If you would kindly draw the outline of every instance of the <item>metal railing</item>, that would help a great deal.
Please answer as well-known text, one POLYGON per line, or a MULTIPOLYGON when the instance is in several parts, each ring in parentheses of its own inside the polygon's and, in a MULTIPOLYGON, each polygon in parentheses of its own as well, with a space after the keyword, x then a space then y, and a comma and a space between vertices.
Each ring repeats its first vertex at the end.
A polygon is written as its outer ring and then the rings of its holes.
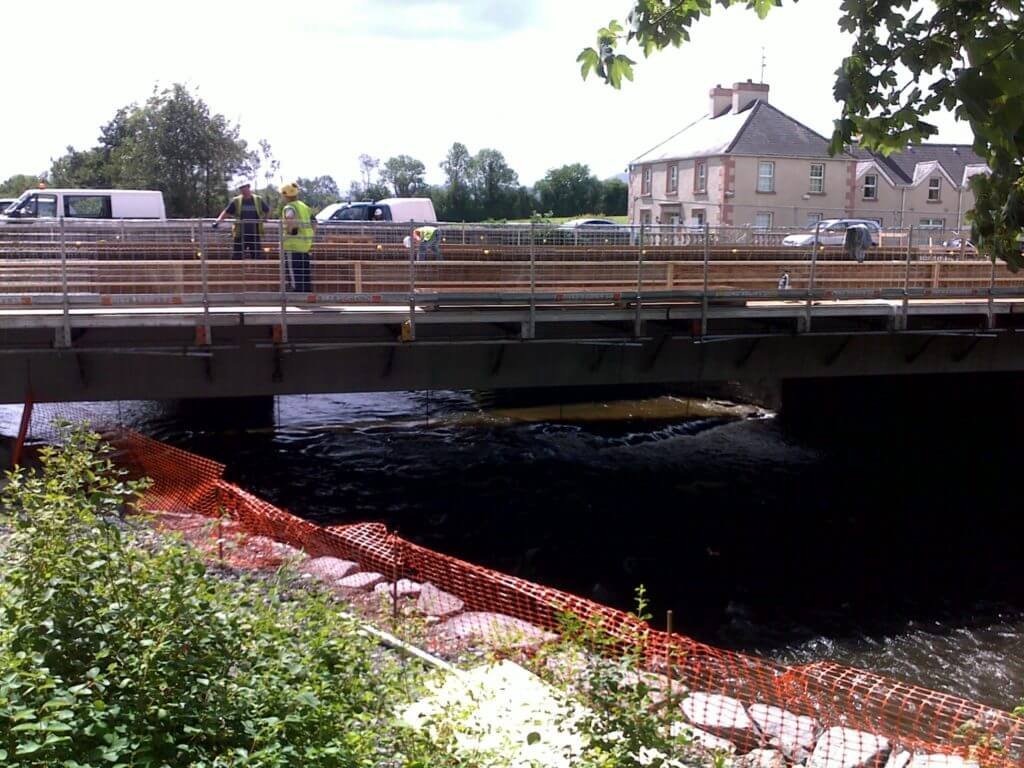
POLYGON ((552 303, 710 301, 734 299, 787 299, 791 300, 1024 297, 1024 277, 983 259, 955 233, 938 230, 883 230, 859 262, 846 253, 840 234, 800 230, 806 241, 794 246, 781 244, 792 231, 742 227, 623 226, 581 229, 542 223, 496 225, 440 224, 434 242, 416 244, 412 224, 372 223, 319 226, 314 239, 310 291, 296 292, 283 263, 281 235, 277 222, 268 222, 250 254, 239 253, 228 225, 213 231, 209 219, 150 222, 55 220, 0 223, 0 305, 28 307, 54 305, 65 308, 171 304, 209 308, 237 304, 281 305, 357 303, 402 304, 527 303, 533 312, 552 303))

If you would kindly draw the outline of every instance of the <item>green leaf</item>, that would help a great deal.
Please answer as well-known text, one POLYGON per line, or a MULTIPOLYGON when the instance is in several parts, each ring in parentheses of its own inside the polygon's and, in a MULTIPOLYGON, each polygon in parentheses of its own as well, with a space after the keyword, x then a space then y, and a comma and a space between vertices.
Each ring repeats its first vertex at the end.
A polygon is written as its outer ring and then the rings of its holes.
POLYGON ((541 739, 540 733, 534 731, 527 734, 526 740, 528 745, 532 745, 538 743, 541 739))

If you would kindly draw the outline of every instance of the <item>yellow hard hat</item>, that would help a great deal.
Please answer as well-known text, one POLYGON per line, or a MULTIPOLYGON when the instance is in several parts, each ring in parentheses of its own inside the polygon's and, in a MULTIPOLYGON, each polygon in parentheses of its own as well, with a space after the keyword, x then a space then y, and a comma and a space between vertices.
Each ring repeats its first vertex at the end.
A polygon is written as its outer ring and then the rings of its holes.
POLYGON ((282 186, 281 191, 282 195, 289 197, 296 197, 299 193, 299 189, 297 185, 293 183, 289 183, 282 186))

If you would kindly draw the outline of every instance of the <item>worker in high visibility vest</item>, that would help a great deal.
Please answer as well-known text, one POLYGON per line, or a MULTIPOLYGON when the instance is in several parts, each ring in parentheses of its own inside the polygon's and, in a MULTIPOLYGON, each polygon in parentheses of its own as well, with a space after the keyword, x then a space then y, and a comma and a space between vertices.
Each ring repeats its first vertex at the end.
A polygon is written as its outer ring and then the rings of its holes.
POLYGON ((309 207, 298 198, 300 190, 296 184, 290 183, 282 186, 281 191, 284 201, 281 215, 282 237, 282 256, 285 260, 286 273, 289 290, 304 293, 311 292, 310 256, 314 238, 313 221, 309 207))
POLYGON ((411 238, 407 236, 403 242, 407 248, 415 247, 416 260, 423 260, 430 254, 436 259, 441 259, 440 245, 441 239, 440 233, 437 227, 425 225, 414 229, 411 238))
POLYGON ((264 230, 264 222, 270 211, 269 204, 259 196, 252 193, 250 184, 246 182, 239 186, 239 194, 231 200, 214 223, 212 228, 216 229, 224 218, 231 216, 235 219, 232 227, 233 249, 233 259, 256 258, 261 253, 261 240, 264 230))

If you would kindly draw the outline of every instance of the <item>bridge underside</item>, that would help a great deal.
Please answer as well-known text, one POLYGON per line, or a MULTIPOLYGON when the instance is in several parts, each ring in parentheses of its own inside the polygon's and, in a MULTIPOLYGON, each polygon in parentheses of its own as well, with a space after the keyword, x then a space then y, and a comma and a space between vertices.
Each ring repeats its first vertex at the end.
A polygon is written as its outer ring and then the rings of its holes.
POLYGON ((441 309, 415 312, 414 328, 409 328, 407 307, 345 312, 343 308, 289 311, 284 332, 279 309, 237 308, 204 316, 194 309, 71 314, 69 347, 59 346, 65 321, 60 312, 0 315, 0 402, 21 402, 30 394, 37 401, 194 398, 332 392, 470 388, 489 389, 562 386, 780 380, 831 377, 1018 371, 1024 369, 1024 334, 1016 330, 1024 305, 980 301, 942 304, 885 302, 858 305, 822 304, 810 308, 799 302, 713 306, 704 313, 699 305, 616 307, 537 310, 532 326, 528 308, 441 309))

